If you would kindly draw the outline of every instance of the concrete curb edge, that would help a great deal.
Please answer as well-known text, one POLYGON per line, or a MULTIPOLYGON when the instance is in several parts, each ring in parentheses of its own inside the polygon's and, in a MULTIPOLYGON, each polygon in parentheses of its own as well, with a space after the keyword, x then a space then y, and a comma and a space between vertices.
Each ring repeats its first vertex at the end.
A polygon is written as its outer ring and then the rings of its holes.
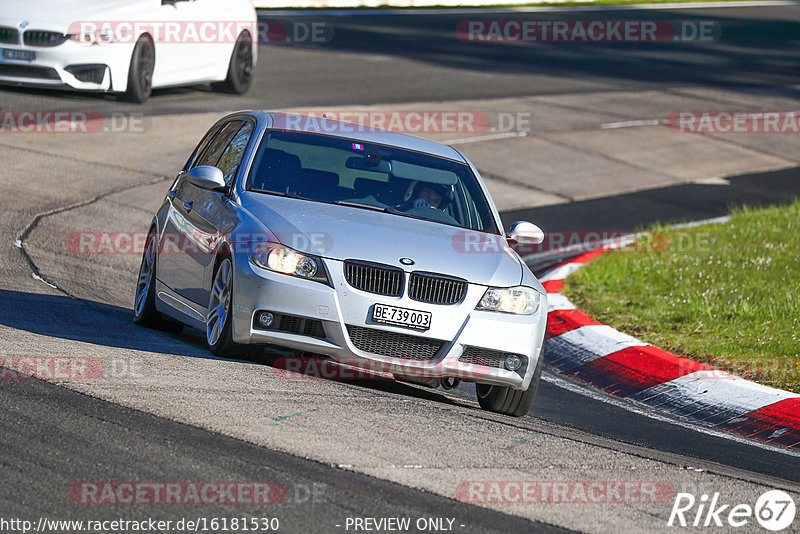
POLYGON ((612 394, 702 425, 733 432, 754 439, 794 449, 800 449, 800 395, 762 385, 673 354, 618 331, 593 319, 576 308, 561 292, 566 278, 587 263, 611 248, 598 248, 557 265, 540 278, 548 294, 548 320, 545 339, 545 363, 562 373, 612 394))

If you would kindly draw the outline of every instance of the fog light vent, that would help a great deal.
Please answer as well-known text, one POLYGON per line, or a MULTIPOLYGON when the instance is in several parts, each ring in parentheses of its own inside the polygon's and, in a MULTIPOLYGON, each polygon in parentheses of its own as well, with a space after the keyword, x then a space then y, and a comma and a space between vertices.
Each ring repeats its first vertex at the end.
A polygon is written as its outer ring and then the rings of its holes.
POLYGON ((516 371, 521 367, 522 363, 522 359, 519 355, 515 354, 509 354, 506 358, 504 363, 506 368, 510 371, 516 371))
POLYGON ((465 346, 462 356, 459 358, 459 362, 467 364, 484 366, 499 369, 505 369, 524 376, 527 365, 527 358, 523 355, 472 346, 465 346))
POLYGON ((74 76, 78 80, 82 82, 99 84, 103 82, 106 69, 106 65, 102 64, 88 64, 84 65, 71 65, 65 68, 65 70, 74 76))
POLYGON ((258 314, 257 319, 258 323, 261 327, 268 328, 272 325, 274 321, 274 317, 272 313, 263 311, 258 314))

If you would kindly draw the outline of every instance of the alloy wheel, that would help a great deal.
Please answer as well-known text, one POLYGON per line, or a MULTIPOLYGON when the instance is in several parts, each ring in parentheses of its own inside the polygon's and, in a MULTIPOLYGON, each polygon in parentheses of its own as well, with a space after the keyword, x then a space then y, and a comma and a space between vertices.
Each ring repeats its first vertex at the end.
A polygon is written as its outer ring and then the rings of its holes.
POLYGON ((216 345, 220 339, 227 320, 230 309, 232 269, 230 260, 226 258, 220 265, 216 273, 212 287, 207 319, 207 341, 210 346, 216 345))

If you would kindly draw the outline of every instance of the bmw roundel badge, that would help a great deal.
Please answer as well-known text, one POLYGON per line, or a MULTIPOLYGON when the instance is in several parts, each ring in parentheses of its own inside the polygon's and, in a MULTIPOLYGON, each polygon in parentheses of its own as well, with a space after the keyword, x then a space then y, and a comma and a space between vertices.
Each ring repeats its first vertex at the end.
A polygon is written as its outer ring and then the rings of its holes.
POLYGON ((406 257, 402 257, 404 258, 400 258, 399 261, 400 263, 407 266, 414 265, 415 262, 410 258, 406 257))

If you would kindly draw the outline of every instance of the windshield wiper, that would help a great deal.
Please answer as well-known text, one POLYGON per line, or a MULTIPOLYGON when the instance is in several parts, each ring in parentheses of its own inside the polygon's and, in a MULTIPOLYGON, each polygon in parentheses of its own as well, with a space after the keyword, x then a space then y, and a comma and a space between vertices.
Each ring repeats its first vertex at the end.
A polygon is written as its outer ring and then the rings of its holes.
POLYGON ((335 202, 336 206, 337 205, 367 209, 375 211, 379 211, 384 212, 390 208, 366 204, 359 203, 350 201, 343 200, 335 202))
POLYGON ((284 197, 295 199, 307 200, 314 201, 318 201, 315 199, 281 191, 277 191, 260 189, 250 189, 250 191, 267 194, 284 197))
POLYGON ((412 218, 432 222, 439 222, 420 215, 412 214, 399 210, 390 206, 383 206, 385 207, 359 203, 345 200, 335 202, 336 205, 366 209, 412 218))
POLYGON ((320 200, 303 196, 292 193, 288 193, 284 195, 288 197, 288 198, 304 200, 322 202, 320 200))
POLYGON ((384 212, 402 216, 423 220, 434 222, 438 222, 420 215, 412 214, 390 207, 387 207, 383 209, 384 212))
POLYGON ((433 220, 423 216, 409 213, 402 211, 390 206, 386 206, 382 207, 378 206, 365 204, 349 201, 339 201, 335 204, 348 206, 368 209, 401 216, 434 222, 433 220))
POLYGON ((272 195, 285 197, 288 196, 287 193, 279 191, 268 190, 255 188, 253 188, 249 191, 260 193, 268 194, 272 195))

